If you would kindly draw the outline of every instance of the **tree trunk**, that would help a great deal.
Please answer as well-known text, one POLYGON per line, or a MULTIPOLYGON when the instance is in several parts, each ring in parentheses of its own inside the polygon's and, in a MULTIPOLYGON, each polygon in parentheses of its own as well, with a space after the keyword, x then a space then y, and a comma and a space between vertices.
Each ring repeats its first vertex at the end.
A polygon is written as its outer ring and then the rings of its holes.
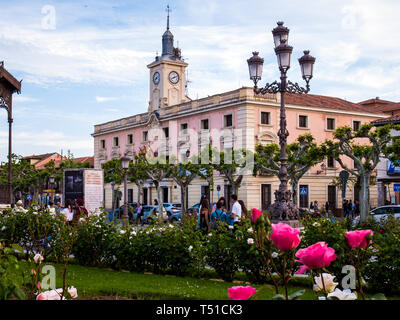
POLYGON ((299 197, 297 197, 298 183, 299 183, 297 179, 293 179, 292 177, 291 182, 292 196, 292 200, 293 204, 297 206, 298 204, 297 198, 299 197))
POLYGON ((115 200, 114 202, 115 196, 114 186, 115 185, 111 184, 112 200, 112 212, 114 212, 115 206, 114 207, 115 202, 115 200))
POLYGON ((140 183, 136 183, 138 190, 138 198, 137 202, 139 203, 140 202, 141 204, 141 193, 142 189, 140 183))
POLYGON ((163 217, 163 201, 161 199, 161 188, 159 184, 157 183, 156 185, 158 201, 159 211, 159 220, 162 221, 163 217))
POLYGON ((361 175, 360 180, 361 184, 360 195, 360 220, 361 222, 365 222, 369 214, 370 202, 369 195, 370 175, 365 173, 361 175))
POLYGON ((181 184, 180 186, 181 192, 181 204, 182 216, 186 211, 186 202, 187 186, 185 184, 181 184))

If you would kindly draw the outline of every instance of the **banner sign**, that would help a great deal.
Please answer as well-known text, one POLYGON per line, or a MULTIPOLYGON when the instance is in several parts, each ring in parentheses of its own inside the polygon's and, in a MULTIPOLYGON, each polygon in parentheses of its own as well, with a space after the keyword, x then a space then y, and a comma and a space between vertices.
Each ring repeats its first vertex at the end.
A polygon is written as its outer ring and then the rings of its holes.
POLYGON ((400 160, 397 160, 397 162, 398 164, 396 165, 392 162, 388 160, 388 164, 387 173, 389 175, 400 175, 400 160))

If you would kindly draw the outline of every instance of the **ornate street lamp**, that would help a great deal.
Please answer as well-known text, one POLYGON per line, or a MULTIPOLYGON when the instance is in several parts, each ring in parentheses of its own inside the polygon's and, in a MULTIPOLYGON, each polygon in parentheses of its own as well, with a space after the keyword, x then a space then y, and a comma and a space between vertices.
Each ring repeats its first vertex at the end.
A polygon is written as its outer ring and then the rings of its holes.
POLYGON ((121 158, 122 168, 124 172, 124 202, 123 219, 123 223, 124 225, 128 224, 129 217, 128 214, 127 194, 127 171, 129 167, 130 162, 130 158, 128 157, 123 157, 121 158))
POLYGON ((315 62, 315 58, 309 55, 309 51, 304 51, 304 56, 299 59, 303 78, 306 82, 306 88, 302 88, 297 84, 287 80, 286 74, 290 66, 290 60, 293 47, 288 45, 288 41, 289 29, 283 26, 283 22, 277 22, 278 26, 272 31, 278 63, 279 69, 281 73, 280 82, 276 81, 266 84, 264 88, 258 88, 257 84, 262 75, 262 68, 264 60, 258 56, 258 52, 253 52, 253 56, 247 60, 249 68, 250 79, 254 82, 254 90, 255 94, 275 94, 279 92, 281 97, 280 116, 280 128, 278 132, 280 148, 280 161, 281 163, 279 175, 280 183, 279 189, 275 192, 275 203, 270 206, 269 210, 272 214, 272 219, 287 220, 295 220, 299 219, 297 207, 291 201, 291 192, 288 188, 287 183, 288 179, 287 174, 287 154, 286 149, 289 133, 287 129, 285 109, 285 92, 301 94, 308 93, 310 89, 309 82, 313 75, 313 66, 315 62))
POLYGON ((53 192, 52 192, 54 187, 55 179, 54 175, 50 175, 49 177, 50 191, 50 197, 52 197, 53 198, 52 201, 54 201, 54 198, 52 196, 53 196, 53 192))

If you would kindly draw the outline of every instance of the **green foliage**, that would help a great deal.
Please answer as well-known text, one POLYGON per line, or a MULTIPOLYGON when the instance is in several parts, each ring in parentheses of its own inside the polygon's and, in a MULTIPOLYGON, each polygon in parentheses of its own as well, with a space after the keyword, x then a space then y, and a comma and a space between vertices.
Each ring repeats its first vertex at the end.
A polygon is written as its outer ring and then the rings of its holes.
POLYGON ((15 271, 20 271, 21 267, 19 262, 16 256, 16 249, 20 254, 23 250, 18 246, 14 245, 11 247, 5 247, 4 242, 0 242, 0 300, 6 300, 13 296, 18 299, 24 299, 25 295, 21 287, 22 284, 16 281, 14 275, 15 271))

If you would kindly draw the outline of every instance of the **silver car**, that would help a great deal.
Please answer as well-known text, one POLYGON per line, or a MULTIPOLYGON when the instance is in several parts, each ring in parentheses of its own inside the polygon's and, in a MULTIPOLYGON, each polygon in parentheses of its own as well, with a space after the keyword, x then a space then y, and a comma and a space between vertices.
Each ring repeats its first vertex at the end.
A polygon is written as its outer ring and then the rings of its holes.
MULTIPOLYGON (((378 222, 390 216, 394 216, 396 218, 400 218, 400 205, 388 205, 384 206, 378 207, 370 211, 370 216, 375 220, 378 222)), ((353 224, 355 225, 359 223, 360 217, 358 216, 354 219, 353 224)))

